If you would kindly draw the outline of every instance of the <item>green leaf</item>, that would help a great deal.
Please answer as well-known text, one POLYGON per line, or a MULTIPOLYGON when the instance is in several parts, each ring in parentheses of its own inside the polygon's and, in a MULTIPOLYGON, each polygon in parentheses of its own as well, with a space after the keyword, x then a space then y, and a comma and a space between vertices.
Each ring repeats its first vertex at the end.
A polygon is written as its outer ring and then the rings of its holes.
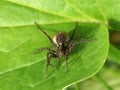
MULTIPOLYGON (((77 1, 79 0, 70 0, 72 1, 64 0, 35 0, 6 0, 8 1, 1 0, 0 3, 0 64, 1 62, 0 69, 0 89, 3 90, 48 90, 46 89, 53 90, 59 90, 64 88, 68 86, 73 83, 84 80, 92 76, 98 72, 102 67, 106 59, 109 47, 108 33, 107 24, 106 26, 107 20, 111 17, 104 16, 102 10, 104 9, 100 7, 99 3, 100 1, 93 3, 94 0, 90 0, 82 2, 84 0, 77 1), (42 52, 38 54, 32 55, 30 54, 39 48, 46 47, 51 47, 51 46, 46 36, 38 30, 35 25, 34 22, 40 23, 41 27, 47 28, 51 29, 44 29, 51 37, 57 32, 62 31, 66 31, 70 35, 75 26, 76 22, 80 22, 77 27, 77 31, 76 36, 83 36, 90 37, 90 39, 94 41, 90 42, 82 43, 75 47, 69 56, 68 72, 65 72, 65 60, 61 58, 61 65, 55 60, 53 58, 51 63, 58 67, 55 71, 53 67, 49 67, 48 74, 48 78, 45 78, 46 74, 45 71, 46 67, 46 52, 42 52)), ((120 13, 114 13, 118 15, 120 13)))
MULTIPOLYGON (((43 89, 47 89, 52 90, 54 86, 56 90, 62 88, 67 85, 71 83, 79 80, 80 81, 89 77, 96 73, 103 65, 104 64, 108 49, 108 33, 106 28, 104 24, 100 25, 99 24, 95 25, 91 24, 84 24, 80 23, 78 28, 78 32, 81 36, 82 35, 92 36, 95 41, 93 42, 83 43, 75 48, 71 54, 69 58, 69 62, 71 62, 68 66, 68 70, 67 74, 64 70, 64 66, 65 62, 61 65, 59 70, 56 70, 52 72, 53 68, 49 68, 49 76, 46 80, 45 77, 45 69, 46 61, 45 59, 46 55, 45 53, 41 53, 37 55, 29 55, 29 53, 34 51, 40 47, 49 46, 50 46, 46 37, 35 28, 34 27, 36 26, 30 27, 9 28, 9 30, 5 27, 3 31, 1 28, 1 38, 1 48, 0 46, 1 52, 0 51, 1 64, 0 68, 1 76, 0 74, 1 82, 0 87, 4 90, 8 90, 12 88, 14 90, 17 88, 18 90, 22 88, 25 90, 30 89, 28 90, 35 89, 33 90, 43 89), (2 46, 2 43, 4 43, 4 46, 2 46), (88 31, 92 30, 91 31, 91 32, 88 31), (16 86, 13 85, 16 84, 16 86)), ((47 31, 50 32, 52 31, 47 31)))
POLYGON ((108 57, 108 59, 116 62, 120 64, 120 50, 115 47, 116 46, 110 45, 108 57))
MULTIPOLYGON (((120 88, 120 83, 119 85, 120 81, 120 77, 119 68, 119 64, 114 63, 110 61, 107 61, 107 62, 97 75, 96 75, 91 78, 79 83, 77 83, 77 88, 78 88, 77 90, 115 90, 119 90, 120 88)), ((76 88, 75 85, 73 85, 66 89, 67 90, 75 90, 77 89, 74 88, 76 88)))

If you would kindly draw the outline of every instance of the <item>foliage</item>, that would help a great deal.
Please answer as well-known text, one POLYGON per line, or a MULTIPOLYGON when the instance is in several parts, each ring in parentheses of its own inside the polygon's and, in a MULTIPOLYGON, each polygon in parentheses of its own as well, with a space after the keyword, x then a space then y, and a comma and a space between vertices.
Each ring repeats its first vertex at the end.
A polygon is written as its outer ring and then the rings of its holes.
POLYGON ((87 79, 95 75, 103 66, 108 56, 110 60, 119 62, 120 58, 118 53, 120 53, 119 50, 112 45, 109 46, 109 30, 118 31, 120 30, 119 23, 120 25, 120 10, 119 12, 120 4, 120 0, 85 0, 87 1, 79 0, 22 0, 1 0, 0 3, 0 65, 0 90, 55 90, 59 90, 63 89, 68 86, 69 86, 73 83, 79 82, 87 79), (61 59, 61 65, 54 60, 51 62, 56 65, 57 68, 55 70, 51 67, 49 67, 49 74, 47 78, 46 77, 45 69, 46 63, 46 52, 41 52, 38 54, 30 54, 41 47, 50 47, 52 48, 48 40, 35 26, 34 22, 37 22, 51 37, 57 32, 62 31, 66 31, 70 35, 75 26, 76 22, 78 22, 77 31, 76 36, 81 36, 90 37, 90 39, 94 41, 82 43, 74 48, 70 55, 69 54, 69 59, 68 72, 65 72, 64 67, 65 64, 64 59, 61 59), (116 52, 118 54, 113 54, 116 52), (110 52, 107 51, 110 50, 110 52))

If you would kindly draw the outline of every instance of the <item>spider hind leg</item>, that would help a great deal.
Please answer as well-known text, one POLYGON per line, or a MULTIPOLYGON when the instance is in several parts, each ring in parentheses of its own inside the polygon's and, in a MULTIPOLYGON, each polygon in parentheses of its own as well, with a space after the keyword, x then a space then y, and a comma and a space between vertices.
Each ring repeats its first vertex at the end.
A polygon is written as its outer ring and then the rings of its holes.
POLYGON ((48 52, 47 55, 47 61, 46 68, 46 72, 47 74, 49 65, 53 67, 55 66, 50 63, 51 62, 51 58, 57 58, 57 55, 53 52, 48 52))

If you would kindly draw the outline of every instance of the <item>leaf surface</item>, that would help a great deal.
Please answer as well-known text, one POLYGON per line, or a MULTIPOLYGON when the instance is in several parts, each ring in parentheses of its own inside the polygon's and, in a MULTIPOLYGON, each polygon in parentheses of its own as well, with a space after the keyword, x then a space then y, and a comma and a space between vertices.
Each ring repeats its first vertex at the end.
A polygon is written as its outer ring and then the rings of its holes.
POLYGON ((108 32, 107 24, 112 17, 115 19, 120 20, 118 17, 119 11, 115 13, 114 8, 119 7, 117 2, 110 1, 108 2, 113 3, 113 8, 112 6, 114 12, 111 12, 107 9, 108 13, 104 11, 106 8, 112 8, 106 4, 108 0, 105 1, 106 3, 102 3, 102 1, 98 0, 89 0, 85 1, 81 0, 59 0, 61 1, 53 0, 14 0, 8 0, 4 1, 1 0, 0 3, 0 64, 1 62, 0 69, 0 89, 3 90, 48 90, 46 89, 53 90, 59 90, 64 88, 72 83, 84 80, 92 76, 98 72, 102 67, 106 59, 108 52, 109 47, 108 32), (77 31, 76 36, 82 36, 91 37, 92 42, 86 42, 76 46, 72 51, 69 56, 68 72, 65 72, 65 60, 63 57, 61 60, 61 65, 58 65, 57 60, 52 59, 52 63, 58 68, 55 70, 51 67, 49 67, 49 74, 48 78, 45 78, 46 74, 45 71, 46 67, 46 51, 39 53, 40 54, 31 55, 31 53, 40 48, 44 47, 48 47, 52 48, 47 38, 35 26, 34 22, 39 23, 44 29, 51 37, 57 32, 62 31, 66 31, 70 35, 75 26, 76 22, 78 22, 77 31))

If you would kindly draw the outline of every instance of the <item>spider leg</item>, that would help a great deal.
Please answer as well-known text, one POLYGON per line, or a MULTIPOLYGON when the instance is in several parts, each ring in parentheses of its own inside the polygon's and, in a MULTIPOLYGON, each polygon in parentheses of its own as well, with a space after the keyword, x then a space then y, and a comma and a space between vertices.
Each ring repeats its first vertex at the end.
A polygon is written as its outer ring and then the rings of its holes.
POLYGON ((76 37, 72 40, 68 46, 68 51, 70 52, 73 48, 74 46, 80 44, 81 43, 88 42, 92 42, 94 40, 89 39, 90 37, 76 36, 78 37, 76 37), (76 39, 81 39, 79 41, 75 42, 75 40, 78 40, 76 39))
POLYGON ((54 52, 55 51, 51 49, 46 47, 42 47, 44 48, 37 49, 37 50, 32 53, 35 54, 39 54, 37 53, 44 51, 42 50, 46 50, 50 52, 54 52))
POLYGON ((75 36, 73 40, 78 40, 76 39, 82 40, 86 40, 84 41, 89 40, 91 40, 89 39, 93 37, 89 37, 81 36, 77 36, 76 38, 75 36))
POLYGON ((55 47, 56 47, 56 46, 53 41, 51 37, 44 31, 42 29, 39 25, 38 23, 34 22, 38 29, 47 36, 51 44, 55 47))
POLYGON ((51 60, 52 56, 54 58, 56 58, 56 55, 54 51, 52 52, 49 51, 47 54, 47 61, 46 68, 46 72, 47 74, 49 65, 51 65, 53 67, 55 66, 49 63, 51 62, 51 60))
POLYGON ((66 63, 65 68, 65 72, 67 72, 68 60, 68 54, 66 57, 66 63))
POLYGON ((81 36, 77 36, 76 38, 75 36, 73 40, 82 39, 88 39, 90 37, 81 36))
POLYGON ((74 38, 74 37, 76 30, 78 23, 79 22, 77 22, 73 31, 71 36, 70 37, 70 38, 67 43, 67 46, 69 46, 69 45, 74 38))
POLYGON ((48 66, 50 65, 51 57, 50 53, 48 51, 47 55, 47 59, 46 70, 46 74, 48 71, 48 66))
POLYGON ((66 62, 65 65, 65 72, 67 72, 68 60, 68 53, 69 53, 67 49, 65 57, 66 62))
POLYGON ((72 48, 73 49, 75 42, 72 40, 68 47, 68 52, 71 52, 72 48))
POLYGON ((89 42, 93 42, 95 40, 91 40, 90 37, 89 37, 77 36, 79 37, 75 37, 73 41, 78 40, 76 39, 81 39, 78 41, 73 43, 73 45, 77 45, 81 43, 89 42))

